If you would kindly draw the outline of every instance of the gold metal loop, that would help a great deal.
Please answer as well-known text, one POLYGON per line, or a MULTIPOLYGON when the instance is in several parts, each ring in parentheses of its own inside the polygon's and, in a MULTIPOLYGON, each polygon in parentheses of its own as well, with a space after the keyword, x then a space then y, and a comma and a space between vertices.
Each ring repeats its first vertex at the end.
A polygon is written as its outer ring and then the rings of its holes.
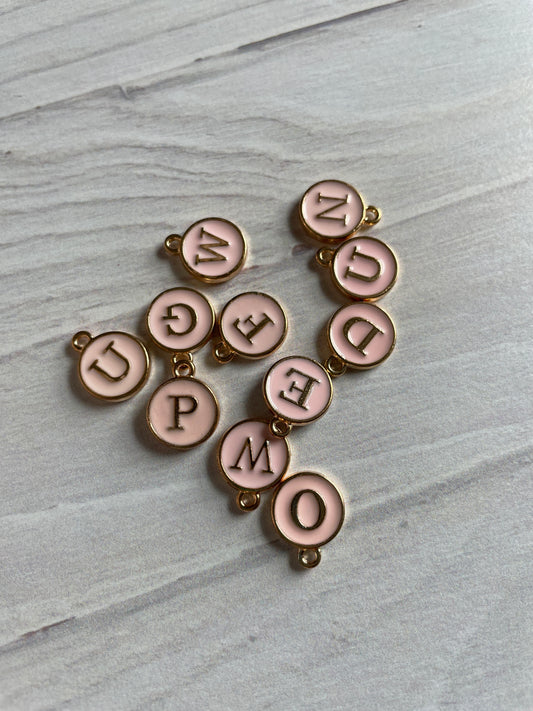
POLYGON ((300 564, 304 567, 308 569, 316 567, 320 563, 321 559, 321 553, 319 548, 311 548, 307 549, 299 549, 298 554, 298 560, 300 564))
POLYGON ((236 500, 238 506, 241 511, 248 512, 255 510, 259 506, 260 502, 260 495, 258 492, 246 491, 241 491, 238 495, 236 500))
POLYGON ((288 436, 292 429, 293 425, 285 420, 279 418, 275 418, 270 421, 269 425, 269 429, 272 434, 277 437, 284 437, 288 436))
POLYGON ((331 264, 334 254, 334 250, 324 247, 316 251, 315 258, 318 264, 325 267, 331 264))
POLYGON ((190 353, 175 353, 172 357, 172 361, 173 373, 176 378, 181 377, 190 377, 195 375, 195 366, 192 360, 192 357, 190 353))
POLYGON ((345 362, 340 358, 336 355, 330 355, 324 363, 324 367, 328 373, 332 377, 337 377, 344 374, 347 368, 345 362))
POLYGON ((87 331, 79 331, 72 337, 71 344, 74 349, 80 352, 85 348, 92 339, 91 334, 87 331))
POLYGON ((217 362, 223 364, 228 362, 232 360, 235 354, 224 341, 217 341, 213 346, 213 355, 217 362))
POLYGON ((374 206, 370 205, 365 208, 365 217, 362 223, 366 226, 372 226, 378 223, 381 219, 381 210, 374 206))
POLYGON ((182 236, 177 234, 171 234, 165 239, 164 246, 167 251, 168 252, 173 255, 179 254, 181 246, 181 242, 182 236))

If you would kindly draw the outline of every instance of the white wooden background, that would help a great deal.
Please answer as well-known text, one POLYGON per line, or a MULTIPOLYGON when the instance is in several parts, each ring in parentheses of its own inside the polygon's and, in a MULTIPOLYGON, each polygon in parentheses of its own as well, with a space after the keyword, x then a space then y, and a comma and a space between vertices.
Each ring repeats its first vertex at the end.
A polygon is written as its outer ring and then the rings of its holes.
POLYGON ((0 180, 1 270, 0 709, 301 710, 532 710, 531 487, 531 256, 530 121, 531 4, 526 0, 336 0, 198 0, 188 3, 170 0, 4 0, 0 4, 0 180), (106 406, 88 399, 78 387, 70 338, 77 329, 142 331, 146 306, 162 289, 192 282, 160 252, 163 238, 204 216, 220 215, 238 222, 249 234, 250 256, 245 272, 231 282, 205 289, 217 309, 241 290, 262 289, 282 299, 290 317, 290 336, 280 353, 325 357, 324 324, 343 299, 313 265, 314 244, 294 229, 294 206, 307 185, 327 177, 349 180, 384 211, 382 223, 370 232, 392 245, 402 265, 399 283, 381 302, 398 326, 398 346, 387 363, 366 374, 351 373, 336 381, 332 408, 322 420, 293 434, 292 472, 309 468, 333 476, 347 497, 347 522, 314 571, 297 570, 288 547, 276 541, 266 504, 255 514, 238 514, 214 464, 219 434, 240 418, 266 415, 259 393, 261 377, 278 355, 261 362, 214 366, 206 348, 197 356, 198 374, 215 387, 222 405, 221 425, 210 442, 185 454, 165 450, 147 435, 143 412, 149 395, 168 374, 165 359, 157 355, 149 385, 128 403, 106 406))

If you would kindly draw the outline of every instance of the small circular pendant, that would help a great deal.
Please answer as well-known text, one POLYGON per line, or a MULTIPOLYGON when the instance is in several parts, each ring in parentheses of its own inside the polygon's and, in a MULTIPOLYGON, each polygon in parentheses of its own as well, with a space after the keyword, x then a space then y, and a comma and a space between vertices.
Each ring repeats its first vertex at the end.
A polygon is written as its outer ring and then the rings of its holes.
POLYGON ((272 366, 266 374, 263 383, 263 392, 267 406, 280 418, 287 423, 301 425, 314 421, 326 412, 332 399, 332 385, 330 377, 322 365, 309 358, 301 356, 290 356, 280 360, 272 366))
POLYGON ((245 420, 233 425, 223 436, 218 447, 218 458, 220 469, 227 482, 239 491, 237 502, 240 510, 251 510, 257 507, 260 501, 259 493, 276 485, 286 471, 289 463, 289 445, 285 438, 273 436, 269 428, 268 422, 263 420, 245 420))
POLYGON ((342 181, 336 180, 325 180, 312 185, 304 194, 300 202, 299 211, 301 220, 304 227, 312 236, 326 242, 335 242, 343 240, 352 235, 363 225, 369 226, 378 222, 380 218, 380 213, 378 209, 371 206, 365 208, 362 197, 354 187, 342 181))
POLYGON ((78 372, 81 383, 93 396, 110 401, 122 401, 132 396, 142 388, 149 375, 150 361, 147 349, 139 339, 125 332, 108 332, 92 338, 88 332, 82 331, 73 336, 72 345, 80 354, 78 365, 78 372))
POLYGON ((190 226, 183 236, 177 235, 169 235, 165 241, 165 247, 170 254, 178 254, 181 258, 183 264, 191 275, 207 283, 218 283, 228 280, 237 274, 242 267, 246 258, 246 243, 243 233, 237 225, 223 218, 204 218, 190 226))
POLYGON ((224 307, 219 318, 219 327, 222 343, 215 345, 214 353, 216 358, 224 362, 234 355, 239 355, 246 358, 256 359, 268 356, 280 347, 285 338, 287 330, 287 320, 284 310, 274 298, 266 294, 258 292, 248 292, 239 295, 230 300, 224 307))
POLYGON ((148 309, 147 318, 147 328, 156 344, 163 349, 172 352, 190 353, 200 348, 209 340, 214 326, 215 318, 213 309, 206 297, 194 289, 183 287, 177 287, 163 292, 156 297, 148 309))
POLYGON ((383 242, 373 237, 365 236, 360 236, 349 239, 336 249, 331 262, 331 270, 334 282, 341 291, 353 299, 362 300, 376 300, 386 294, 392 287, 396 280, 398 268, 395 256, 391 249, 383 242))
POLYGON ((352 368, 364 370, 374 367, 383 362, 391 353, 394 347, 396 338, 395 329, 392 321, 386 312, 374 304, 363 302, 359 302, 342 307, 331 317, 328 327, 328 338, 331 348, 341 361, 352 368))
POLYGON ((345 513, 343 498, 338 490, 330 481, 320 474, 309 472, 302 472, 284 479, 273 494, 271 514, 274 526, 281 537, 299 548, 299 561, 305 567, 315 567, 320 561, 319 547, 330 541, 336 536, 343 524, 345 513))
POLYGON ((180 376, 161 384, 152 395, 147 407, 147 421, 152 432, 161 442, 179 449, 187 449, 200 444, 209 438, 213 433, 218 423, 219 415, 219 409, 217 401, 211 389, 201 381, 189 376, 180 376))

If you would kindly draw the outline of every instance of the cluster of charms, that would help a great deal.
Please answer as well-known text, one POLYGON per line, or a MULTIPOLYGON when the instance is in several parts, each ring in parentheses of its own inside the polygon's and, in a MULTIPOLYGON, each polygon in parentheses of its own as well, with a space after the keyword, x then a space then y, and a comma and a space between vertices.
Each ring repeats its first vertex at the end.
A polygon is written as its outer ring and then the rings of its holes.
MULTIPOLYGON (((331 353, 323 364, 301 355, 282 358, 269 369, 263 380, 263 398, 272 415, 269 419, 248 419, 235 424, 221 438, 217 452, 221 474, 237 492, 237 505, 243 512, 258 508, 262 491, 273 489, 271 509, 274 527, 281 537, 298 548, 298 561, 308 569, 320 563, 320 547, 337 535, 345 518, 344 500, 335 485, 324 476, 311 471, 287 475, 290 457, 288 437, 293 427, 314 422, 327 411, 333 396, 332 378, 342 375, 348 367, 367 370, 385 361, 395 346, 395 328, 388 314, 372 303, 389 291, 397 277, 397 260, 389 247, 375 237, 354 235, 359 229, 375 225, 380 219, 379 209, 365 205, 359 193, 344 181, 326 180, 309 187, 300 201, 300 219, 307 232, 317 239, 337 247, 321 247, 316 254, 317 263, 330 270, 335 285, 354 302, 338 309, 329 320, 327 335, 331 353)), ((219 419, 219 405, 210 387, 196 378, 192 354, 207 343, 215 332, 213 354, 218 363, 225 363, 237 356, 252 359, 267 357, 281 346, 287 333, 287 319, 283 309, 271 295, 251 291, 232 298, 217 316, 206 297, 192 288, 176 287, 159 294, 150 305, 146 319, 147 330, 156 345, 171 355, 173 377, 159 386, 149 400, 146 417, 149 428, 158 440, 177 449, 185 449, 201 444, 214 433, 219 419)), ((80 354, 78 369, 81 382, 92 395, 110 401, 121 401, 137 393, 149 377, 150 359, 146 346, 136 337, 120 331, 93 336, 82 330, 72 337, 72 345, 80 354)), ((244 264, 247 250, 243 233, 236 225, 222 218, 206 218, 191 225, 183 236, 174 233, 164 240, 167 253, 179 257, 189 273, 204 282, 219 283, 236 275, 244 264)))

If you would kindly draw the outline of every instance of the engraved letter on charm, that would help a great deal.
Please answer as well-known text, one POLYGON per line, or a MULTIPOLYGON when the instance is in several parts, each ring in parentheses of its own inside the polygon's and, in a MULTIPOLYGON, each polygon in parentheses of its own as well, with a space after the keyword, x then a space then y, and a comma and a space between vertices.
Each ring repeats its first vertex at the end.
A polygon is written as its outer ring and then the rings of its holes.
POLYGON ((319 213, 315 216, 318 218, 333 220, 341 222, 346 225, 348 220, 348 216, 345 212, 342 217, 334 216, 330 215, 329 213, 339 207, 348 203, 348 194, 343 198, 334 197, 328 196, 323 195, 319 192, 317 196, 318 203, 324 200, 335 201, 335 204, 319 213))
POLYGON ((254 323, 251 315, 246 318, 242 323, 249 323, 251 327, 247 332, 242 331, 239 327, 240 320, 237 318, 233 323, 234 328, 250 342, 248 343, 252 343, 254 338, 260 330, 261 331, 268 323, 272 324, 274 323, 267 314, 263 314, 263 318, 258 324, 254 323))
POLYGON ((297 400, 294 400, 286 396, 285 391, 278 393, 281 398, 296 405, 305 410, 310 409, 305 405, 309 397, 311 390, 315 384, 319 382, 318 380, 294 368, 290 368, 286 375, 289 376, 294 373, 297 373, 303 376, 307 381, 303 388, 298 387, 295 380, 292 383, 287 392, 297 391, 301 393, 297 400))
POLYGON ((92 369, 102 374, 107 380, 114 382, 118 382, 124 379, 127 375, 130 369, 130 365, 128 360, 115 349, 113 347, 114 341, 111 341, 102 352, 105 353, 111 352, 124 363, 124 368, 122 372, 115 376, 101 368, 98 364, 98 359, 92 362, 88 369, 92 369))
POLYGON ((351 259, 353 260, 357 257, 368 260, 374 263, 375 267, 375 271, 373 275, 369 276, 366 276, 354 271, 348 266, 345 271, 344 278, 352 277, 366 282, 372 282, 377 280, 381 276, 382 270, 381 263, 376 258, 357 251, 357 244, 352 252, 351 259))
POLYGON ((168 335, 185 335, 193 331, 197 324, 197 315, 193 308, 187 304, 183 303, 181 304, 176 304, 172 305, 167 308, 167 315, 162 317, 163 320, 175 321, 179 321, 181 317, 178 315, 174 315, 173 309, 182 308, 188 310, 190 317, 190 324, 184 331, 175 331, 170 324, 167 324, 168 335))
POLYGON ((363 355, 367 355, 364 350, 372 340, 378 333, 383 333, 383 331, 367 320, 360 317, 353 317, 346 322, 343 328, 343 335, 354 347, 357 350, 363 355), (368 324, 370 328, 366 336, 356 345, 350 337, 350 330, 353 325, 358 322, 362 322, 368 324))
POLYGON ((225 240, 209 232, 202 228, 200 237, 204 237, 206 235, 214 240, 213 242, 199 244, 199 249, 203 250, 212 256, 201 258, 197 253, 195 257, 195 265, 203 262, 222 261, 227 261, 227 257, 217 252, 214 248, 219 247, 226 247, 230 244, 225 240))
POLYGON ((291 516, 294 523, 299 527, 305 530, 313 530, 319 527, 322 523, 325 517, 326 511, 326 507, 322 498, 315 490, 309 489, 305 489, 296 493, 291 503, 291 516), (300 500, 304 494, 309 494, 313 496, 317 505, 318 510, 316 519, 314 524, 309 525, 305 525, 301 522, 298 511, 300 500))
POLYGON ((268 439, 264 441, 254 458, 252 451, 252 438, 248 436, 236 460, 234 465, 231 466, 231 469, 242 470, 242 466, 239 465, 246 449, 248 449, 249 458, 250 464, 249 469, 253 471, 262 453, 264 452, 266 461, 267 468, 263 468, 262 473, 267 473, 272 474, 274 473, 271 468, 270 455, 270 443, 268 439))
POLYGON ((175 424, 166 428, 169 430, 183 430, 184 428, 180 423, 180 415, 187 415, 193 413, 197 408, 198 404, 198 400, 194 397, 190 395, 170 395, 169 398, 174 400, 174 418, 175 424), (182 401, 189 401, 190 406, 189 409, 181 409, 180 405, 182 401))

